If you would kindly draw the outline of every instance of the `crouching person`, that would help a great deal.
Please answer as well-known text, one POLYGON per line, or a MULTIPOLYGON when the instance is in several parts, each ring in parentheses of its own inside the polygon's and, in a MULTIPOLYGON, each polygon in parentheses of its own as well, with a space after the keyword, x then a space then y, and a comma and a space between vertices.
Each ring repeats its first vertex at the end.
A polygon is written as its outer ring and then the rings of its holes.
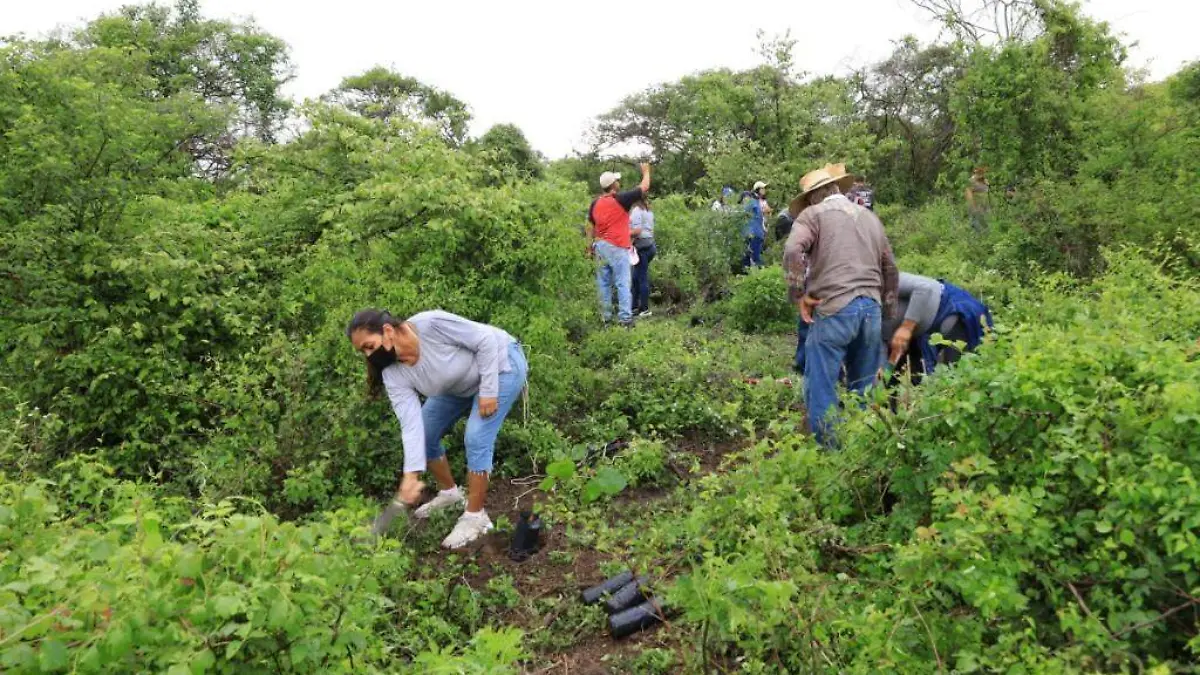
POLYGON ((909 273, 899 273, 899 299, 903 317, 884 321, 882 335, 889 362, 897 367, 897 373, 907 370, 916 382, 923 376, 933 372, 937 366, 954 363, 963 355, 956 345, 944 344, 934 345, 930 338, 935 335, 940 335, 949 341, 964 344, 967 351, 974 351, 983 340, 985 332, 994 325, 988 307, 966 291, 945 281, 909 273))
POLYGON ((493 526, 484 509, 496 438, 505 419, 525 388, 528 366, 519 342, 505 331, 443 311, 422 312, 402 321, 379 309, 366 309, 355 314, 346 331, 355 349, 365 356, 369 391, 374 395, 384 388, 401 425, 404 454, 404 473, 395 502, 414 507, 422 495, 421 473, 428 469, 440 487, 437 496, 414 512, 416 518, 426 518, 435 510, 465 506, 464 512, 442 544, 445 548, 461 548, 490 531, 493 526), (440 439, 465 415, 467 419, 465 441, 468 478, 466 496, 455 482, 440 439))

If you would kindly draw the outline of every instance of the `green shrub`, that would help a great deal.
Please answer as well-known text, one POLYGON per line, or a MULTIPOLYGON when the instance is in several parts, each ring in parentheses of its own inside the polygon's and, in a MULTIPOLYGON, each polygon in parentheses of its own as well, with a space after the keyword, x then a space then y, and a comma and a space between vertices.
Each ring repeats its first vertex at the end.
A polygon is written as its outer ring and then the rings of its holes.
MULTIPOLYGON (((742 215, 690 209, 682 198, 671 197, 655 201, 656 225, 656 238, 661 256, 674 254, 687 260, 691 264, 673 263, 676 270, 682 270, 684 275, 678 287, 686 298, 691 287, 690 279, 693 274, 701 297, 710 300, 720 297, 726 289, 730 278, 740 262, 743 251, 741 235, 742 215)), ((655 276, 666 280, 669 276, 659 262, 655 263, 655 276)))
POLYGON ((137 487, 103 478, 90 482, 96 491, 62 508, 48 482, 17 484, 0 477, 0 544, 7 553, 0 562, 0 662, 7 672, 98 672, 151 670, 161 672, 386 672, 411 659, 426 669, 470 667, 495 672, 513 672, 512 665, 522 657, 519 631, 480 630, 461 653, 449 646, 430 652, 425 638, 411 642, 419 647, 409 652, 408 626, 395 620, 397 589, 404 587, 413 561, 390 542, 371 548, 351 543, 368 514, 362 507, 336 511, 303 525, 283 523, 254 509, 245 513, 229 502, 206 506, 194 515, 137 487), (108 506, 94 518, 88 507, 103 498, 108 506))
POLYGON ((684 253, 672 250, 660 250, 660 254, 656 257, 651 269, 653 294, 662 302, 686 307, 699 300, 701 287, 694 263, 684 253))
POLYGON ((796 310, 788 301, 788 289, 782 270, 777 265, 750 270, 748 274, 735 280, 732 286, 732 294, 728 302, 729 316, 736 327, 746 332, 775 332, 794 331, 796 324, 796 310))
POLYGON ((1024 667, 1037 671, 1135 669, 1137 665, 1190 663, 1200 642, 1191 589, 1199 585, 1200 504, 1191 483, 1200 466, 1192 449, 1200 442, 1200 375, 1194 344, 1200 333, 1200 286, 1170 277, 1132 251, 1109 255, 1110 275, 1065 297, 1057 287, 1045 291, 1044 303, 1073 303, 1074 311, 1048 324, 1032 311, 1020 325, 1001 324, 1000 338, 917 389, 900 392, 895 411, 880 405, 850 416, 839 435, 846 440, 838 453, 822 452, 780 419, 775 439, 750 451, 745 468, 701 483, 699 497, 686 513, 645 533, 644 544, 650 551, 686 547, 704 560, 680 579, 670 594, 713 653, 732 646, 746 662, 782 663, 786 670, 802 669, 815 660, 843 673, 876 671, 882 662, 900 671, 921 670, 937 660, 963 671, 993 671, 1024 667), (1162 309, 1153 317, 1126 311, 1141 300, 1162 309))

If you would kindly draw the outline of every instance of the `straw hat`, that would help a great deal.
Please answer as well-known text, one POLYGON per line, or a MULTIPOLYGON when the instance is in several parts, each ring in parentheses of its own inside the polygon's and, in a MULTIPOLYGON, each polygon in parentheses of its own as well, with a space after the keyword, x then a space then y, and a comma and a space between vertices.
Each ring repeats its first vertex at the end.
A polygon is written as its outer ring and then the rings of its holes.
POLYGON ((836 183, 842 193, 846 193, 854 183, 854 175, 846 173, 844 163, 837 164, 827 164, 823 167, 805 174, 800 180, 801 193, 790 202, 789 213, 795 219, 807 205, 806 198, 812 191, 832 183, 836 183))

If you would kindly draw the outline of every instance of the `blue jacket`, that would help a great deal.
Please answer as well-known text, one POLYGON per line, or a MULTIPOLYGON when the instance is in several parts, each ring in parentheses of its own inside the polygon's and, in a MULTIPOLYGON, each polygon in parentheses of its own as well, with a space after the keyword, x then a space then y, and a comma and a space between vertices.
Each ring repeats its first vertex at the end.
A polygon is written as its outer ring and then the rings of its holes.
POLYGON ((749 215, 749 219, 743 228, 742 236, 747 237, 765 238, 765 230, 764 217, 760 200, 755 196, 751 196, 746 203, 745 210, 749 215))

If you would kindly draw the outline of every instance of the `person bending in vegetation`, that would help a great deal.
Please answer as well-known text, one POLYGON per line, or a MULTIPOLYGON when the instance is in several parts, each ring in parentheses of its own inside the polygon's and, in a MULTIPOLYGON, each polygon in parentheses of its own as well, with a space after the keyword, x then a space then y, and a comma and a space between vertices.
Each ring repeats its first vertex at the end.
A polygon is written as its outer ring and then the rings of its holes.
POLYGON ((750 193, 746 196, 744 209, 748 215, 746 223, 743 227, 743 234, 746 244, 742 265, 743 269, 762 266, 762 253, 765 236, 765 216, 770 210, 766 198, 768 183, 759 180, 754 185, 750 193))
POLYGON ((632 297, 633 313, 639 317, 651 316, 650 305, 650 282, 649 267, 657 252, 654 236, 654 217, 649 198, 644 196, 642 200, 635 205, 631 215, 631 234, 633 244, 638 254, 638 263, 634 266, 632 274, 632 297))
POLYGON ((634 204, 642 200, 650 190, 651 173, 649 164, 643 163, 641 184, 636 188, 621 192, 620 173, 606 172, 601 175, 599 182, 605 193, 593 201, 589 209, 587 234, 588 240, 587 255, 599 257, 596 280, 602 321, 607 325, 613 319, 612 299, 614 288, 617 296, 617 319, 623 327, 633 326, 631 282, 631 246, 630 211, 634 204))
POLYGON ((791 203, 789 211, 796 218, 785 247, 784 264, 791 302, 797 304, 802 320, 810 326, 805 340, 804 391, 810 426, 818 441, 827 447, 835 445, 828 409, 838 404, 836 384, 844 362, 849 388, 861 394, 873 381, 883 362, 879 341, 882 317, 894 315, 899 277, 889 242, 876 214, 848 200, 841 191, 853 180, 852 176, 837 177, 824 167, 807 173, 800 181, 801 193, 791 203))
POLYGON ((414 512, 416 518, 427 518, 433 511, 466 505, 465 511, 442 544, 446 548, 461 548, 490 531, 493 526, 484 508, 493 461, 494 444, 502 424, 526 385, 528 366, 518 341, 503 330, 442 311, 426 311, 401 321, 383 310, 365 309, 353 315, 346 332, 356 351, 365 356, 369 394, 376 396, 385 389, 401 426, 404 455, 404 475, 391 509, 415 506, 424 487, 418 476, 428 468, 441 489, 435 497, 414 512), (467 416, 465 439, 468 485, 465 497, 453 478, 441 440, 458 419, 467 416))
POLYGON ((936 366, 955 363, 963 354, 955 345, 933 345, 930 339, 935 333, 953 342, 964 343, 966 351, 973 351, 982 342, 985 332, 994 325, 988 307, 966 291, 943 280, 902 272, 899 276, 898 296, 899 310, 896 317, 883 322, 882 339, 889 353, 888 361, 896 367, 897 374, 907 370, 917 383, 922 376, 933 372, 936 366))

